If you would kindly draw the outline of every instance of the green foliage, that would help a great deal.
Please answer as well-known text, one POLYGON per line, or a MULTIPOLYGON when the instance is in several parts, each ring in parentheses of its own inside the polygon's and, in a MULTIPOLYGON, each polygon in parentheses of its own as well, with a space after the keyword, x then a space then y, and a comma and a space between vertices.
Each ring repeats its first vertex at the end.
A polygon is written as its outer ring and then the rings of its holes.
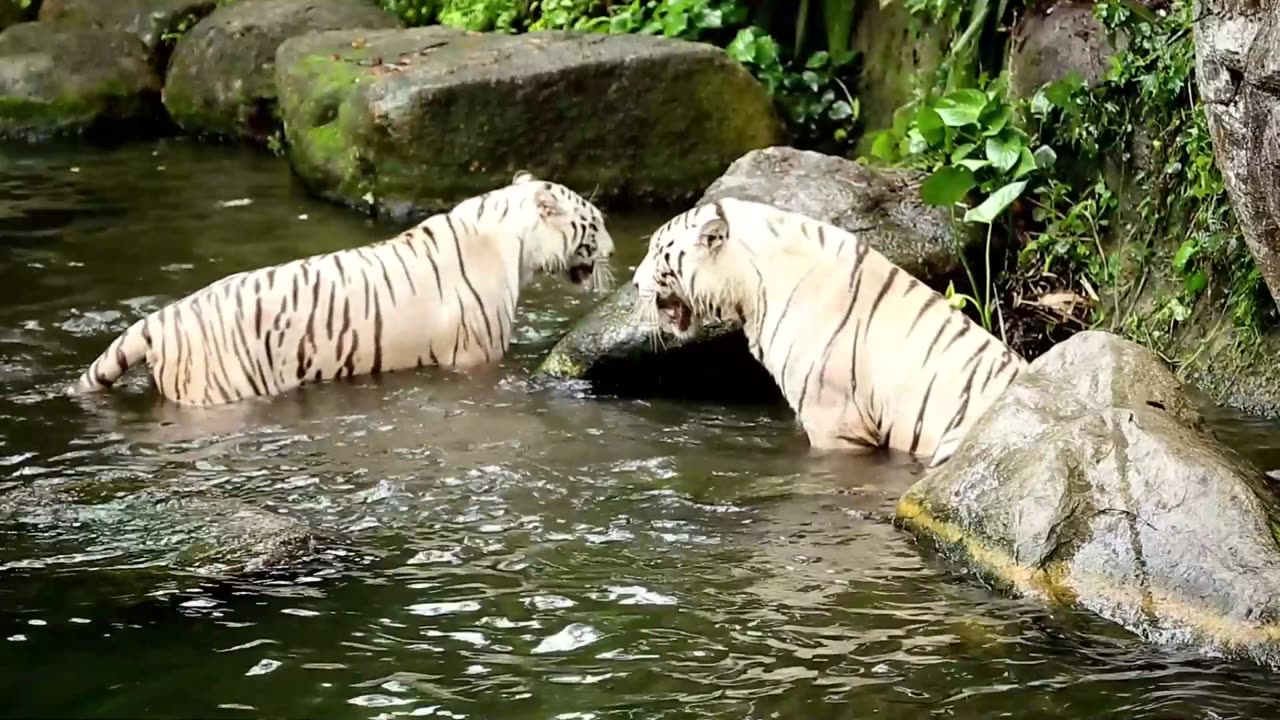
POLYGON ((852 53, 834 56, 824 50, 813 53, 802 64, 782 59, 781 49, 773 38, 758 27, 749 27, 741 30, 727 48, 728 54, 750 69, 775 99, 793 130, 801 137, 820 147, 836 151, 847 148, 851 141, 850 130, 858 115, 859 106, 840 77, 849 70, 853 60, 852 53))
MULTIPOLYGON (((1050 294, 1072 296, 1092 305, 1089 317, 1061 318, 1085 325, 1106 323, 1159 349, 1203 302, 1210 309, 1225 307, 1232 324, 1244 337, 1256 337, 1262 324, 1274 321, 1275 311, 1233 216, 1194 84, 1193 1, 1175 0, 1159 15, 1130 0, 1101 0, 1094 9, 1106 29, 1126 37, 1125 49, 1113 55, 1107 76, 1093 88, 1076 76, 1047 85, 1026 101, 1009 100, 1002 78, 987 83, 985 70, 999 71, 973 44, 975 38, 997 39, 1007 3, 960 0, 901 0, 919 18, 951 28, 955 38, 947 63, 930 85, 896 115, 893 127, 872 137, 870 154, 879 160, 928 171, 921 198, 933 205, 955 206, 961 222, 1001 225, 1017 251, 1000 277, 970 278, 976 295, 989 293, 998 282, 1002 295, 1018 298, 1050 294), (1153 275, 1171 280, 1152 308, 1135 309, 1135 302, 1153 275), (1116 178, 1117 168, 1136 168, 1137 177, 1116 178), (1137 199, 1121 203, 1121 192, 1137 199)), ((972 305, 989 326, 991 303, 952 291, 949 296, 957 306, 972 305)))

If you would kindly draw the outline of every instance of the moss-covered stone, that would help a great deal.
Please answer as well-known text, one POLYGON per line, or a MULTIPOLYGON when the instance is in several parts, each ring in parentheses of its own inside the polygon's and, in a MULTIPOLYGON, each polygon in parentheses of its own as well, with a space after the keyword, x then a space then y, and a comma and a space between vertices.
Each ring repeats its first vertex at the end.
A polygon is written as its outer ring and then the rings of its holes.
POLYGON ((21 23, 0 33, 0 138, 37 140, 60 136, 132 134, 153 127, 159 113, 160 80, 148 60, 147 48, 135 36, 126 33, 67 27, 42 23, 21 23))
POLYGON ((73 0, 45 0, 40 7, 39 18, 41 22, 54 22, 74 27, 126 32, 136 35, 146 45, 157 68, 162 70, 175 36, 187 31, 200 19, 212 12, 218 4, 217 0, 73 0))
POLYGON ((1151 641, 1255 659, 1268 664, 1280 664, 1280 545, 1272 530, 1280 519, 1280 501, 1261 473, 1202 430, 1200 414, 1186 398, 1179 383, 1152 352, 1104 332, 1084 332, 1064 342, 1035 361, 974 426, 953 458, 915 484, 898 503, 899 520, 928 545, 998 586, 1020 594, 1090 610, 1151 641))
POLYGON ((288 38, 316 31, 356 28, 383 29, 400 26, 398 19, 380 9, 372 0, 242 0, 221 6, 184 35, 175 46, 164 88, 164 104, 173 120, 187 132, 204 136, 242 138, 263 143, 280 129, 276 106, 275 55, 278 47, 288 38))
POLYGON ((441 27, 398 31, 318 33, 284 42, 277 56, 277 75, 289 154, 298 175, 319 195, 363 208, 370 197, 380 212, 401 218, 428 213, 508 182, 513 171, 523 168, 607 200, 615 198, 668 201, 692 198, 744 151, 776 143, 782 130, 769 97, 745 69, 712 46, 645 36, 608 36, 584 33, 472 34, 441 27))
MULTIPOLYGON (((700 203, 730 198, 760 202, 825 221, 859 235, 908 272, 940 290, 961 272, 961 248, 972 247, 975 235, 958 236, 948 210, 924 205, 919 196, 920 174, 904 170, 873 168, 844 159, 786 147, 774 147, 746 153, 706 190, 700 203)), ((541 378, 588 380, 596 391, 634 395, 668 395, 760 400, 780 397, 774 381, 748 350, 745 337, 737 325, 704 325, 694 337, 682 340, 653 326, 638 324, 632 314, 637 291, 628 283, 576 324, 552 350, 537 372, 541 378)))

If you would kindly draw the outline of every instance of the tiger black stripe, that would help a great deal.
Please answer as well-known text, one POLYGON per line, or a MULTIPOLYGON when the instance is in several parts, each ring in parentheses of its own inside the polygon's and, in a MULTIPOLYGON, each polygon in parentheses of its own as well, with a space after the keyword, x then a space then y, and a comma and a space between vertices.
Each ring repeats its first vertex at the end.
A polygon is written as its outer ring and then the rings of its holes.
POLYGON ((922 399, 913 429, 912 441, 909 450, 913 454, 917 452, 924 425, 926 411, 929 406, 929 401, 931 393, 938 376, 936 372, 931 378, 922 399))

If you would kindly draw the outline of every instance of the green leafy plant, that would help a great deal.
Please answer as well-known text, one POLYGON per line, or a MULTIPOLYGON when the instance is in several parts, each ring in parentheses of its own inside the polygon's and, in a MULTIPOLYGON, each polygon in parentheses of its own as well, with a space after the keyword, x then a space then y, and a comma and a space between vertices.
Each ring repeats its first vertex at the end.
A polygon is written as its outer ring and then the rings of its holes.
POLYGON ((773 96, 793 129, 819 147, 836 151, 847 149, 851 141, 851 130, 859 113, 859 105, 841 78, 854 61, 852 52, 836 57, 825 51, 814 52, 801 63, 784 61, 780 47, 772 37, 758 27, 749 27, 740 31, 726 49, 729 55, 749 68, 773 96))

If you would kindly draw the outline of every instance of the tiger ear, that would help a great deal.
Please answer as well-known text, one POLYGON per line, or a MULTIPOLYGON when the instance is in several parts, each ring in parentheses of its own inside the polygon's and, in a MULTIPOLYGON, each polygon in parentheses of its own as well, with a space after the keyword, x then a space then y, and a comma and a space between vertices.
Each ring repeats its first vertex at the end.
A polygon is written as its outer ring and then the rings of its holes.
POLYGON ((717 217, 706 222, 699 231, 699 240, 700 244, 710 251, 715 252, 728 238, 729 227, 727 223, 724 219, 717 217))
POLYGON ((535 193, 534 200, 539 214, 544 220, 551 217, 563 214, 564 211, 559 202, 549 190, 544 187, 538 189, 535 193))
POLYGON ((513 185, 529 182, 535 180, 534 176, 526 170, 520 170, 515 173, 512 182, 513 185))

